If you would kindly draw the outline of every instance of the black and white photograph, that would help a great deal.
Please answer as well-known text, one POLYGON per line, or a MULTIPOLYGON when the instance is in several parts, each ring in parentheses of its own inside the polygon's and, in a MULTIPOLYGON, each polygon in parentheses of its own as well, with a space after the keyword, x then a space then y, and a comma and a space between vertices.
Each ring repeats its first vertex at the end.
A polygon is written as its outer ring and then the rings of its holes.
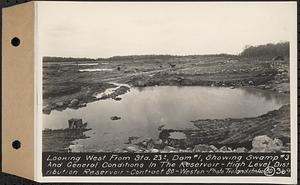
POLYGON ((39 53, 42 59, 42 152, 76 153, 81 152, 110 153, 192 153, 196 152, 247 153, 267 153, 290 152, 291 144, 291 124, 290 117, 290 68, 291 62, 290 51, 292 14, 290 13, 291 5, 279 3, 234 3, 230 4, 222 3, 113 3, 56 2, 39 4, 38 40, 39 44, 39 53))
POLYGON ((91 1, 38 1, 13 3, 8 0, 3 9, 2 44, 2 109, 2 172, 42 183, 214 183, 231 184, 238 183, 297 184, 298 119, 297 82, 298 77, 297 40, 297 1, 260 2, 254 1, 149 2, 91 1))

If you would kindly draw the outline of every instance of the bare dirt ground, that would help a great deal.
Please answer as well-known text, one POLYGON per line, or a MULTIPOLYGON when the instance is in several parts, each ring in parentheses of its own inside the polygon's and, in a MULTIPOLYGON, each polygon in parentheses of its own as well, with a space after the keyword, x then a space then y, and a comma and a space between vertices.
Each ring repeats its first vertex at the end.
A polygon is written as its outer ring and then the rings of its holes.
POLYGON ((129 84, 136 87, 159 85, 180 85, 224 86, 237 87, 246 86, 277 91, 281 93, 289 93, 289 80, 288 75, 289 73, 288 62, 279 60, 275 61, 270 60, 268 61, 264 60, 241 58, 234 56, 186 56, 176 57, 176 56, 151 58, 149 59, 145 56, 120 59, 116 60, 110 59, 105 60, 93 61, 96 65, 88 66, 68 65, 68 62, 63 65, 48 62, 43 64, 43 99, 46 112, 63 107, 67 107, 73 99, 78 99, 80 103, 86 103, 97 100, 93 98, 94 94, 102 92, 109 88, 114 87, 108 82, 120 82, 129 84), (79 72, 79 69, 109 69, 112 71, 79 72))
MULTIPOLYGON (((276 91, 285 94, 289 94, 289 64, 288 59, 282 60, 273 60, 246 58, 241 58, 237 56, 223 55, 208 55, 206 56, 139 56, 117 57, 92 61, 95 65, 79 65, 67 63, 62 64, 47 62, 43 62, 43 112, 49 114, 53 109, 62 110, 66 108, 78 108, 85 105, 90 102, 99 100, 95 95, 115 86, 111 82, 123 83, 138 87, 161 85, 190 86, 221 86, 234 88, 239 87, 249 87, 276 91), (102 71, 88 72, 79 72, 83 69, 106 69, 102 71)), ((237 141, 246 145, 257 135, 267 135, 273 139, 278 137, 286 142, 283 143, 289 143, 289 117, 286 112, 289 108, 288 106, 271 113, 255 118, 219 120, 197 120, 193 123, 202 131, 192 135, 187 132, 189 141, 193 141, 193 145, 201 143, 210 144, 209 140, 201 141, 204 133, 208 134, 210 138, 216 142, 214 144, 228 145, 237 143, 237 141), (225 132, 229 136, 223 137, 225 132), (224 127, 225 130, 219 130, 224 127)), ((120 89, 114 95, 114 97, 126 93, 129 89, 120 89)), ((176 143, 171 146, 176 147, 176 143)))

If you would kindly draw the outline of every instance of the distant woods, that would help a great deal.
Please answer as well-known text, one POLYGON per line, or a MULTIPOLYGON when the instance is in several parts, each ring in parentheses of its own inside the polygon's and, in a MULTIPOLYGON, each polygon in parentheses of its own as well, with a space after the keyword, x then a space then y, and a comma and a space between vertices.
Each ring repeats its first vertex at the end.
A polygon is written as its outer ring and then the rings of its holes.
POLYGON ((271 58, 278 57, 289 58, 289 42, 279 42, 281 43, 273 44, 269 43, 269 44, 254 46, 246 46, 245 48, 240 55, 240 56, 245 57, 256 57, 271 58))
POLYGON ((44 57, 43 58, 43 62, 67 62, 82 61, 95 61, 95 59, 87 58, 81 58, 65 57, 50 57, 46 56, 44 57))
POLYGON ((269 44, 254 46, 246 46, 244 50, 239 55, 221 54, 197 55, 182 55, 184 56, 176 55, 139 55, 119 56, 115 56, 107 58, 99 58, 95 59, 89 58, 83 58, 63 57, 43 57, 43 62, 77 62, 82 61, 86 62, 99 61, 113 61, 136 60, 154 60, 158 59, 161 60, 184 59, 195 59, 205 57, 227 57, 236 58, 240 57, 255 58, 267 59, 282 58, 289 58, 289 42, 282 42, 274 44, 270 43, 269 44))

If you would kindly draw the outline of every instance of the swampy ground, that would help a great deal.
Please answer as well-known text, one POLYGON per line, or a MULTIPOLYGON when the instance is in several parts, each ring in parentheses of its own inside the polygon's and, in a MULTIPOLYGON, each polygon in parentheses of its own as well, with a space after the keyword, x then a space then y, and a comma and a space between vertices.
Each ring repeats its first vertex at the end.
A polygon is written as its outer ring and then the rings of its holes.
MULTIPOLYGON (((134 56, 116 57, 87 61, 61 62, 48 62, 44 59, 43 66, 43 112, 50 115, 52 110, 58 110, 62 111, 67 108, 76 109, 83 107, 88 103, 103 99, 112 98, 119 102, 118 96, 127 93, 131 87, 166 86, 203 86, 236 88, 243 87, 247 87, 277 92, 277 93, 289 95, 289 60, 286 58, 277 60, 261 58, 248 58, 230 55, 199 55, 191 56, 145 55, 143 56, 134 56), (100 97, 98 95, 111 88, 115 88, 113 92, 100 97), (126 85, 116 85, 116 83, 121 84, 128 84, 126 85)), ((289 106, 286 105, 281 108, 256 117, 248 118, 206 119, 191 120, 198 129, 192 130, 175 130, 162 128, 157 131, 160 132, 160 138, 157 140, 150 138, 146 141, 135 143, 130 140, 133 145, 130 149, 119 149, 119 151, 140 152, 161 151, 161 152, 170 151, 170 146, 175 151, 183 150, 193 151, 197 145, 213 145, 216 147, 220 147, 224 146, 234 148, 238 148, 243 147, 250 151, 253 138, 264 135, 271 139, 280 139, 285 150, 289 146, 290 138, 289 106), (172 139, 168 136, 173 132, 183 132, 188 137, 185 139, 172 139), (152 143, 149 148, 149 142, 152 143)), ((62 144, 59 149, 66 146, 70 145, 73 141, 61 139, 62 144)), ((47 145, 47 141, 54 138, 44 137, 44 146, 47 145)), ((53 148, 46 146, 50 150, 58 150, 57 146, 53 148)))

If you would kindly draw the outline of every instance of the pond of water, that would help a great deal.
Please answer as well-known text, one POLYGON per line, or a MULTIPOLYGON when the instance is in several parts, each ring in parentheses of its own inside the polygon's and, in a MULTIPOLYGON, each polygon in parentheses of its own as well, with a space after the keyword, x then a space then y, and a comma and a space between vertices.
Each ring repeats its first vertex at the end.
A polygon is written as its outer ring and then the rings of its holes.
POLYGON ((274 92, 249 88, 238 88, 234 89, 226 88, 191 86, 178 87, 174 86, 154 86, 156 87, 135 88, 131 88, 130 92, 120 96, 122 99, 118 101, 111 99, 102 100, 90 103, 85 107, 75 110, 71 109, 67 109, 63 111, 52 111, 50 115, 43 115, 43 128, 49 128, 53 129, 66 128, 69 118, 82 118, 84 122, 88 122, 88 127, 93 129, 85 133, 91 138, 76 141, 77 144, 83 145, 86 151, 112 150, 128 146, 126 143, 129 137, 139 137, 138 141, 147 138, 158 138, 159 133, 158 128, 188 129, 196 128, 190 120, 205 119, 241 118, 258 116, 279 108, 283 105, 289 103, 288 96, 281 95, 274 92), (117 116, 122 119, 117 120, 112 120, 111 116, 117 116))

